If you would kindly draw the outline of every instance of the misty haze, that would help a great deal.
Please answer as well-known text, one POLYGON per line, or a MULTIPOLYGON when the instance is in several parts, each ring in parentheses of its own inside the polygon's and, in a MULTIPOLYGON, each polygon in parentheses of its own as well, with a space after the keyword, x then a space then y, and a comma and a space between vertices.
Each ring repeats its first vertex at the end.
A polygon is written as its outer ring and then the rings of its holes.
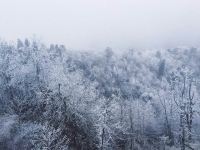
POLYGON ((200 1, 196 0, 102 0, 4 0, 0 0, 0 150, 200 150, 200 13, 200 1))

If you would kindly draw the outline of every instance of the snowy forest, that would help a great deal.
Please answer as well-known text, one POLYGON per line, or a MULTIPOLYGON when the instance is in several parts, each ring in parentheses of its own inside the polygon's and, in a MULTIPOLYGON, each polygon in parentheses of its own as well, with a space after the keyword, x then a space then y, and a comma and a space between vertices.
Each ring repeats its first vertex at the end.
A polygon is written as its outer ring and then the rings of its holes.
POLYGON ((0 150, 200 150, 200 49, 193 47, 181 47, 168 49, 150 50, 140 50, 132 49, 121 52, 117 52, 109 47, 100 52, 82 51, 75 51, 68 49, 63 45, 52 44, 48 46, 36 40, 31 40, 27 39, 23 40, 18 39, 17 43, 12 43, 1 40, 0 47, 0 150))

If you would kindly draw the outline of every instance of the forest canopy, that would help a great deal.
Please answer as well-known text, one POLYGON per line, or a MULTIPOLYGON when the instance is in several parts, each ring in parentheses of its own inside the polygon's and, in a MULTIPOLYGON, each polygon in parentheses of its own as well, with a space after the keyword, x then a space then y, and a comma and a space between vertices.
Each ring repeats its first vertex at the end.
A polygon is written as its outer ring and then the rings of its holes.
POLYGON ((4 41, 0 41, 0 149, 7 150, 29 150, 33 149, 64 150, 94 150, 98 149, 105 150, 114 150, 118 149, 127 150, 143 150, 182 149, 180 150, 192 149, 196 150, 200 148, 200 111, 199 94, 200 85, 199 81, 200 77, 200 49, 192 47, 183 47, 170 49, 154 50, 127 50, 120 54, 108 47, 102 52, 73 51, 62 45, 52 44, 49 46, 43 44, 38 41, 26 39, 24 40, 18 39, 15 45, 4 41))

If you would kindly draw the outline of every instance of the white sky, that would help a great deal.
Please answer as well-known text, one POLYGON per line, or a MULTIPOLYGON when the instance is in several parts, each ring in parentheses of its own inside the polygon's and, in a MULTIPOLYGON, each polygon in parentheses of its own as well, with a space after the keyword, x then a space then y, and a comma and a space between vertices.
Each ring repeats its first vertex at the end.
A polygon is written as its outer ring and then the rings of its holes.
POLYGON ((0 0, 0 37, 7 40, 15 40, 18 38, 32 37, 35 35, 44 42, 48 44, 53 43, 65 44, 67 48, 92 50, 99 49, 103 49, 108 46, 112 47, 114 49, 143 48, 172 47, 185 45, 194 46, 200 45, 200 0, 0 0))

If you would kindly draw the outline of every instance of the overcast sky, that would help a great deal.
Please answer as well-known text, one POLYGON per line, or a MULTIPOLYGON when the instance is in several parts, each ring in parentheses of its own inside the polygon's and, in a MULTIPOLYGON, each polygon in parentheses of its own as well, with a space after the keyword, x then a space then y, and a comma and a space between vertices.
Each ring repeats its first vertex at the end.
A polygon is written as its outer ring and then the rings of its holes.
POLYGON ((35 36, 47 44, 54 43, 65 44, 67 48, 92 50, 99 49, 103 49, 108 46, 112 47, 114 49, 142 48, 173 47, 185 45, 192 46, 200 45, 200 0, 0 0, 0 37, 9 41, 19 38, 31 37, 35 36))

